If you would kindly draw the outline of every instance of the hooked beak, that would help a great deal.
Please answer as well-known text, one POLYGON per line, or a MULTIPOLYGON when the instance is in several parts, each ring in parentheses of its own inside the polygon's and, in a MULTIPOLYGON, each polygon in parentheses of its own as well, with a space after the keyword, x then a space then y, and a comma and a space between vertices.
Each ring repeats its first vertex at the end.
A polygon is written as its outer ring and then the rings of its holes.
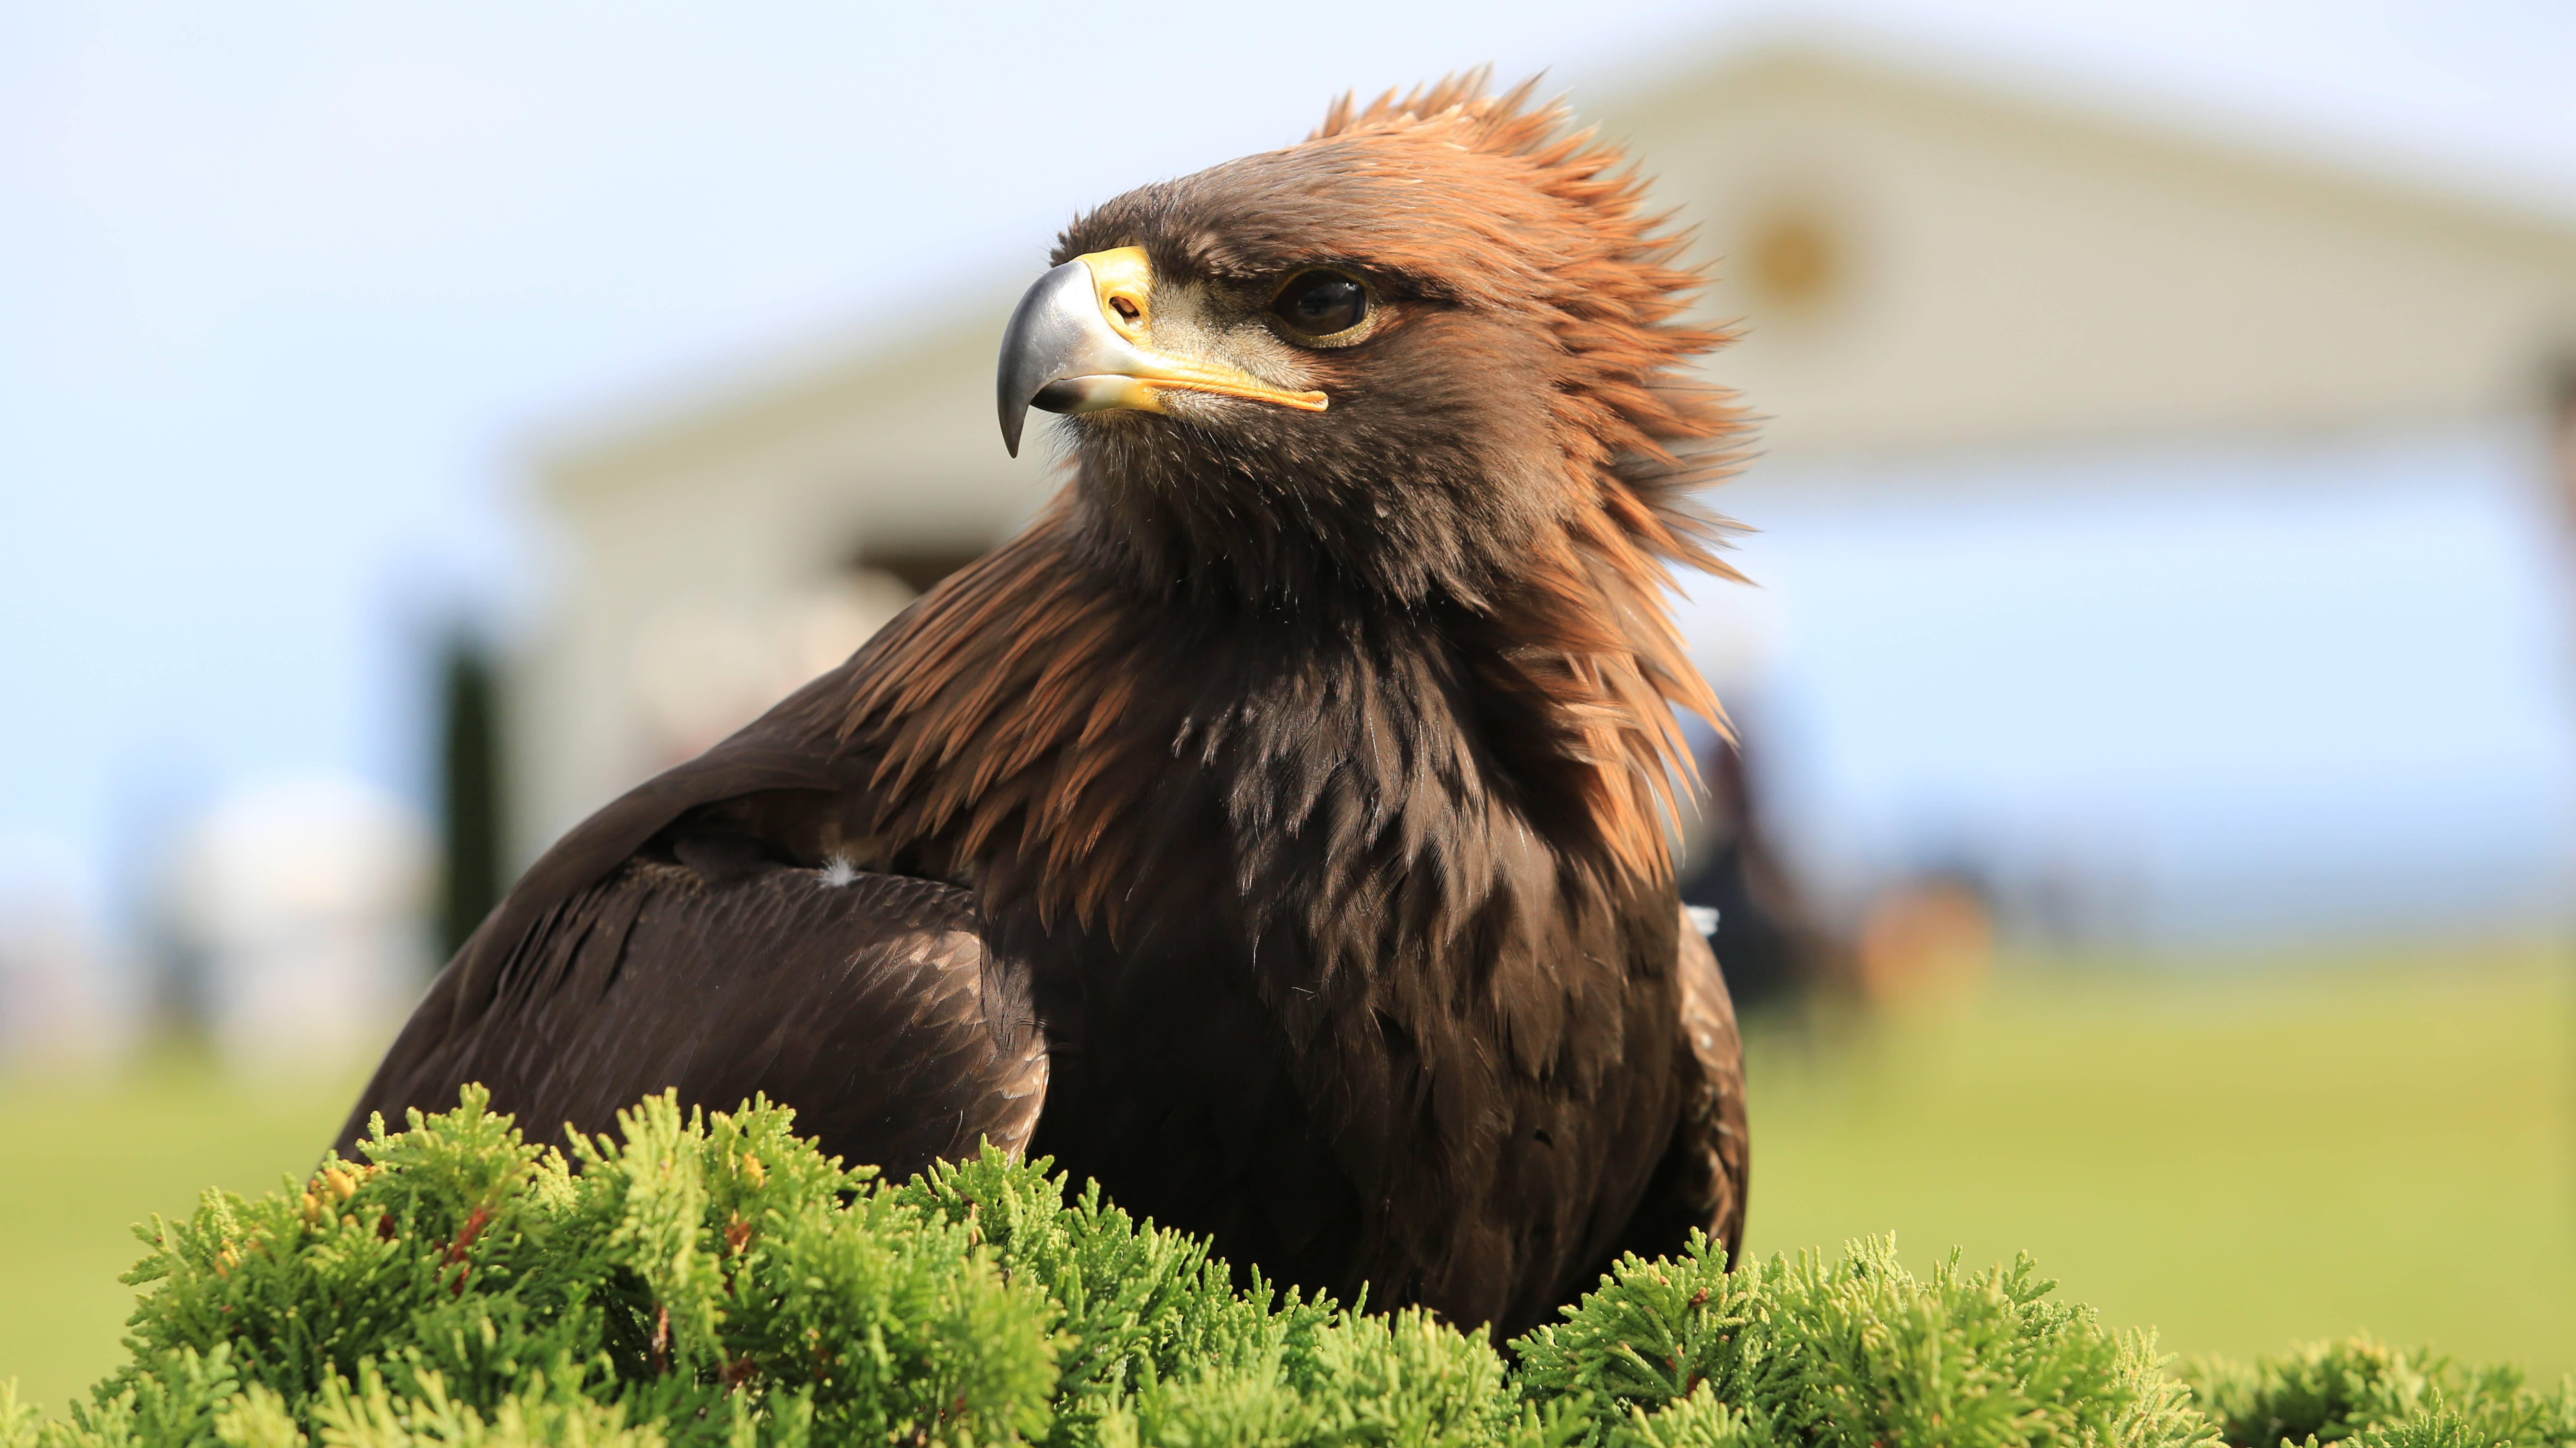
POLYGON ((1151 347, 1151 268, 1143 248, 1127 247, 1080 256, 1045 273, 1020 300, 1005 330, 998 367, 998 397, 1001 431, 1010 454, 1015 457, 1029 406, 1063 414, 1119 409, 1163 412, 1161 392, 1176 389, 1239 397, 1311 411, 1324 411, 1329 401, 1324 392, 1290 392, 1272 386, 1233 365, 1158 352, 1151 347))

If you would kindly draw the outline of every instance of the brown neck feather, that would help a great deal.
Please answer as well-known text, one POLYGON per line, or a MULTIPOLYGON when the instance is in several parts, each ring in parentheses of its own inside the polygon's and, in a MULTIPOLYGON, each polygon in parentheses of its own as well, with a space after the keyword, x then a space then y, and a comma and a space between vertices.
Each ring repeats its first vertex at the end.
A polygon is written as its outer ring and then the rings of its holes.
POLYGON ((866 648, 841 731, 847 747, 873 759, 874 835, 886 848, 1083 926, 1121 933, 1126 906, 1154 896, 1164 847, 1205 853, 1221 830, 1239 891, 1292 916, 1271 922, 1327 936, 1354 915, 1446 939, 1497 894, 1541 883, 1591 892, 1629 890, 1668 878, 1676 792, 1694 777, 1671 710, 1717 711, 1662 610, 1663 555, 1692 546, 1669 515, 1607 478, 1603 491, 1636 506, 1585 515, 1486 597, 1387 610, 1371 599, 1310 598, 1293 611, 1173 590, 1145 591, 1098 544, 1100 521, 1080 487, 1069 489, 1026 534, 934 591, 866 648))

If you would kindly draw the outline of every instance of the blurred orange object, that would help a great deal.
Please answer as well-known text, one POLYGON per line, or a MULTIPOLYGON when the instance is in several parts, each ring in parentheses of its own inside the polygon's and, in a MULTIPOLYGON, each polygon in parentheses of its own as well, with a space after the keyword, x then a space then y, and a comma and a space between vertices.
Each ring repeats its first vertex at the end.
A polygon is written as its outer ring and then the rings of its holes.
POLYGON ((1896 1005, 1960 997, 1976 992, 1991 973, 1996 948, 1992 907, 1973 883, 1952 874, 1923 877, 1882 894, 1869 908, 1859 937, 1856 974, 1862 998, 1875 1005, 1896 1005))

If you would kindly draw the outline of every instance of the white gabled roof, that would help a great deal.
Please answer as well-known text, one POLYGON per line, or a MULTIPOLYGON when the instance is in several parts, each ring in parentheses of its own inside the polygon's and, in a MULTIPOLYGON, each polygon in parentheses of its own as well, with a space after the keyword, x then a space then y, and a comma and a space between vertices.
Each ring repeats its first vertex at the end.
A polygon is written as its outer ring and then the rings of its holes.
MULTIPOLYGON (((1709 311, 1745 321, 1745 336, 1710 366, 1763 416, 1766 450, 1795 460, 2103 439, 2443 425, 2504 415, 2528 404, 2545 365, 2576 352, 2576 223, 2281 157, 1837 50, 1784 45, 1741 54, 1610 110, 1602 123, 1624 137, 1715 264, 1709 311)), ((551 452, 543 468, 555 497, 573 509, 630 488, 822 468, 843 492, 904 494, 935 478, 954 512, 1020 516, 1048 486, 1042 462, 1004 460, 989 421, 989 350, 1007 306, 1008 281, 960 305, 954 324, 872 343, 551 452)))
POLYGON ((1776 453, 1804 456, 2208 433, 2270 433, 2452 423, 2502 415, 2529 404, 2550 361, 2576 352, 2576 223, 2139 124, 1838 52, 1783 46, 1741 57, 1665 87, 1613 115, 1668 201, 1701 223, 1702 247, 1716 262, 1709 309, 1746 320, 1746 337, 1711 367, 1773 420, 1765 430, 1776 453))

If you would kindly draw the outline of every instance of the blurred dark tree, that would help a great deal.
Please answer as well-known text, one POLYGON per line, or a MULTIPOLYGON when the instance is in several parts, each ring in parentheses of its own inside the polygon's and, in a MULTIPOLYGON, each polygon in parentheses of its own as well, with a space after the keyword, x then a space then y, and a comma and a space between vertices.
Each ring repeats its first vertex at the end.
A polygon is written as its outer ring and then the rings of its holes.
POLYGON ((2548 371, 2547 395, 2552 491, 2562 510, 2562 522, 2576 530, 2576 355, 2557 358, 2548 371))
POLYGON ((441 957, 452 956, 501 897, 502 889, 502 789, 496 672, 489 649, 469 633, 452 633, 442 650, 440 673, 442 732, 439 785, 442 867, 437 923, 441 957))

